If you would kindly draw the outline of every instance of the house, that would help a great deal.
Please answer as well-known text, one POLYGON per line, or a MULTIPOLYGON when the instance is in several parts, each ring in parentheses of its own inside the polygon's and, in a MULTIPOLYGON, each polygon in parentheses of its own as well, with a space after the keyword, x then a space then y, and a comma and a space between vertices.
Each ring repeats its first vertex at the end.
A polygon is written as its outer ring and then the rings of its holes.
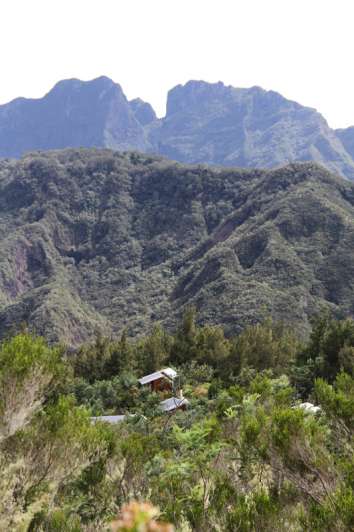
POLYGON ((164 391, 166 390, 171 391, 174 389, 174 382, 178 375, 176 371, 171 368, 166 368, 161 370, 145 376, 138 380, 139 383, 144 386, 149 384, 151 391, 164 391))
POLYGON ((179 409, 185 410, 190 402, 183 396, 182 390, 180 388, 179 377, 176 371, 171 368, 166 368, 143 377, 138 381, 142 386, 149 385, 152 392, 160 392, 169 391, 174 392, 175 396, 166 399, 160 402, 159 408, 165 413, 171 413, 179 409))
POLYGON ((173 412, 179 409, 185 410, 189 404, 189 401, 183 396, 183 392, 181 388, 176 391, 176 396, 174 397, 169 398, 160 402, 160 408, 163 412, 168 413, 173 412))
POLYGON ((172 397, 160 402, 160 408, 163 412, 168 413, 173 412, 179 409, 185 410, 190 402, 185 398, 172 397))
MULTIPOLYGON (((166 368, 140 378, 138 381, 142 386, 149 386, 152 392, 163 392, 168 391, 172 392, 176 395, 160 402, 159 406, 161 411, 165 413, 171 413, 179 409, 185 410, 189 404, 189 402, 183 395, 177 372, 171 368, 166 368)), ((111 415, 91 417, 91 423, 102 422, 113 424, 117 424, 129 418, 140 417, 146 421, 146 417, 135 414, 128 414, 124 415, 111 415)))

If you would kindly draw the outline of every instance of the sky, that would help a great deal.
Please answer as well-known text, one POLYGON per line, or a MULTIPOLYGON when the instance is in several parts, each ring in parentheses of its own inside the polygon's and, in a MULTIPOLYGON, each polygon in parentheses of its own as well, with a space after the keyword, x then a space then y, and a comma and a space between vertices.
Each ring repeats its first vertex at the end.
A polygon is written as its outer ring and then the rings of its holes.
POLYGON ((200 79, 211 82, 222 81, 226 84, 238 87, 260 86, 268 90, 276 90, 286 97, 316 109, 324 115, 331 127, 345 127, 354 124, 354 72, 353 61, 354 39, 354 0, 0 0, 0 35, 1 65, 0 104, 19 96, 41 97, 59 80, 75 77, 86 81, 105 74, 120 84, 128 98, 140 97, 152 104, 159 116, 164 115, 168 89, 192 79, 200 79))

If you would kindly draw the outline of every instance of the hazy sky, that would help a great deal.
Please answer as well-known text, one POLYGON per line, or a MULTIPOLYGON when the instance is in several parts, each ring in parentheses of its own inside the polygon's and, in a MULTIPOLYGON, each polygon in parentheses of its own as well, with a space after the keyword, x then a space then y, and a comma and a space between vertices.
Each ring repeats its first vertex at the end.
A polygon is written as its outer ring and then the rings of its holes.
POLYGON ((129 99, 138 96, 150 102, 160 115, 164 114, 167 90, 179 83, 184 83, 190 79, 202 79, 213 82, 218 81, 240 87, 256 85, 275 90, 290 98, 317 109, 325 116, 332 127, 354 126, 354 67, 353 63, 354 41, 354 0, 0 0, 0 39, 1 63, 0 104, 19 96, 40 97, 60 79, 75 77, 86 80, 105 74, 121 84, 129 99))

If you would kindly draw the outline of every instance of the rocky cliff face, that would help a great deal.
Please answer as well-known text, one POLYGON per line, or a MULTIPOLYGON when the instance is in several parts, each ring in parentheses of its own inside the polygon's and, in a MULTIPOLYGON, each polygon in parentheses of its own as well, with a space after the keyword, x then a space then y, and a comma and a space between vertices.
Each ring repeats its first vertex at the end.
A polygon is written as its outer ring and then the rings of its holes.
POLYGON ((329 127, 323 117, 313 109, 307 108, 286 99, 276 92, 263 90, 259 86, 248 89, 238 89, 218 83, 214 84, 192 81, 183 86, 177 86, 168 94, 167 115, 160 123, 160 127, 152 134, 159 153, 182 162, 202 162, 213 164, 242 167, 276 167, 287 162, 313 160, 328 167, 333 171, 354 179, 354 163, 351 156, 346 150, 341 141, 329 127))
POLYGON ((354 127, 348 127, 350 128, 341 129, 337 129, 335 132, 337 136, 341 141, 348 154, 354 159, 354 127))
POLYGON ((143 126, 135 114, 134 110, 127 100, 120 86, 106 77, 102 77, 89 82, 84 82, 74 79, 59 82, 44 98, 29 100, 21 98, 0 107, 0 155, 4 157, 18 157, 27 151, 36 150, 60 149, 67 147, 86 147, 105 146, 121 150, 136 149, 146 151, 151 147, 146 140, 143 126))
POLYGON ((322 168, 312 163, 290 165, 277 170, 248 170, 214 169, 203 166, 186 166, 153 156, 92 149, 29 154, 20 160, 0 161, 0 335, 16 330, 24 323, 52 340, 60 339, 74 345, 93 335, 96 330, 116 334, 126 327, 131 334, 146 331, 158 320, 171 327, 187 305, 196 305, 201 322, 222 323, 228 332, 235 332, 270 313, 274 318, 292 322, 301 331, 306 331, 309 317, 323 307, 343 316, 354 313, 354 184, 332 175, 322 168))
POLYGON ((351 129, 334 131, 329 128, 324 118, 313 109, 307 108, 286 99, 276 92, 264 90, 258 87, 247 89, 237 89, 220 83, 212 84, 200 81, 192 81, 183 86, 179 85, 169 92, 166 117, 158 120, 151 105, 138 98, 128 102, 120 86, 104 76, 90 82, 75 80, 60 81, 43 99, 29 100, 21 98, 0 107, 0 157, 18 157, 27 151, 35 149, 59 149, 67 147, 105 147, 122 150, 136 149, 141 151, 158 153, 181 162, 244 167, 275 167, 289 162, 312 160, 324 165, 334 172, 354 180, 354 141, 351 129))
POLYGON ((29 100, 21 98, 0 107, 0 157, 18 157, 26 151, 40 149, 58 149, 68 147, 106 147, 121 150, 135 149, 145 152, 154 152, 182 162, 230 166, 269 168, 295 161, 314 161, 324 165, 330 170, 354 180, 354 129, 332 131, 323 117, 313 109, 307 108, 286 99, 276 92, 264 90, 258 87, 247 89, 238 89, 219 83, 212 84, 201 81, 190 81, 185 86, 180 85, 169 91, 166 116, 158 120, 151 105, 138 98, 128 102, 120 86, 107 78, 102 77, 89 82, 70 80, 59 82, 43 99, 29 100))
POLYGON ((135 117, 142 126, 145 126, 157 120, 156 114, 152 107, 149 103, 145 102, 139 98, 130 101, 129 103, 135 117))

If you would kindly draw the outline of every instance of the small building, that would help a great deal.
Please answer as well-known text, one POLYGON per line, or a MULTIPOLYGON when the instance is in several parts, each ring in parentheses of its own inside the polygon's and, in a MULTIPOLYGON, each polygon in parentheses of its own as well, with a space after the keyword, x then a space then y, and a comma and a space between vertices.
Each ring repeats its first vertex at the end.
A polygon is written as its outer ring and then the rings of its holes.
POLYGON ((111 424, 117 424, 122 422, 126 420, 129 420, 136 419, 137 421, 142 420, 146 421, 146 417, 140 414, 127 414, 123 415, 106 415, 94 417, 89 418, 93 424, 97 422, 105 422, 111 424))
POLYGON ((163 401, 160 403, 160 407, 162 411, 167 413, 172 412, 178 409, 180 409, 185 410, 189 402, 186 398, 180 399, 176 397, 172 397, 163 401))
POLYGON ((91 417, 90 419, 92 423, 101 422, 106 422, 112 424, 116 424, 121 422, 125 420, 126 416, 124 415, 105 415, 107 416, 103 416, 91 417))
POLYGON ((171 368, 166 368, 161 370, 145 376, 138 380, 139 383, 144 386, 149 385, 152 392, 163 391, 167 390, 171 392, 174 388, 174 382, 178 375, 176 371, 171 368))
POLYGON ((190 402, 185 398, 184 399, 182 392, 180 391, 179 397, 172 397, 160 402, 160 408, 163 412, 168 413, 173 412, 179 409, 185 410, 190 402))

